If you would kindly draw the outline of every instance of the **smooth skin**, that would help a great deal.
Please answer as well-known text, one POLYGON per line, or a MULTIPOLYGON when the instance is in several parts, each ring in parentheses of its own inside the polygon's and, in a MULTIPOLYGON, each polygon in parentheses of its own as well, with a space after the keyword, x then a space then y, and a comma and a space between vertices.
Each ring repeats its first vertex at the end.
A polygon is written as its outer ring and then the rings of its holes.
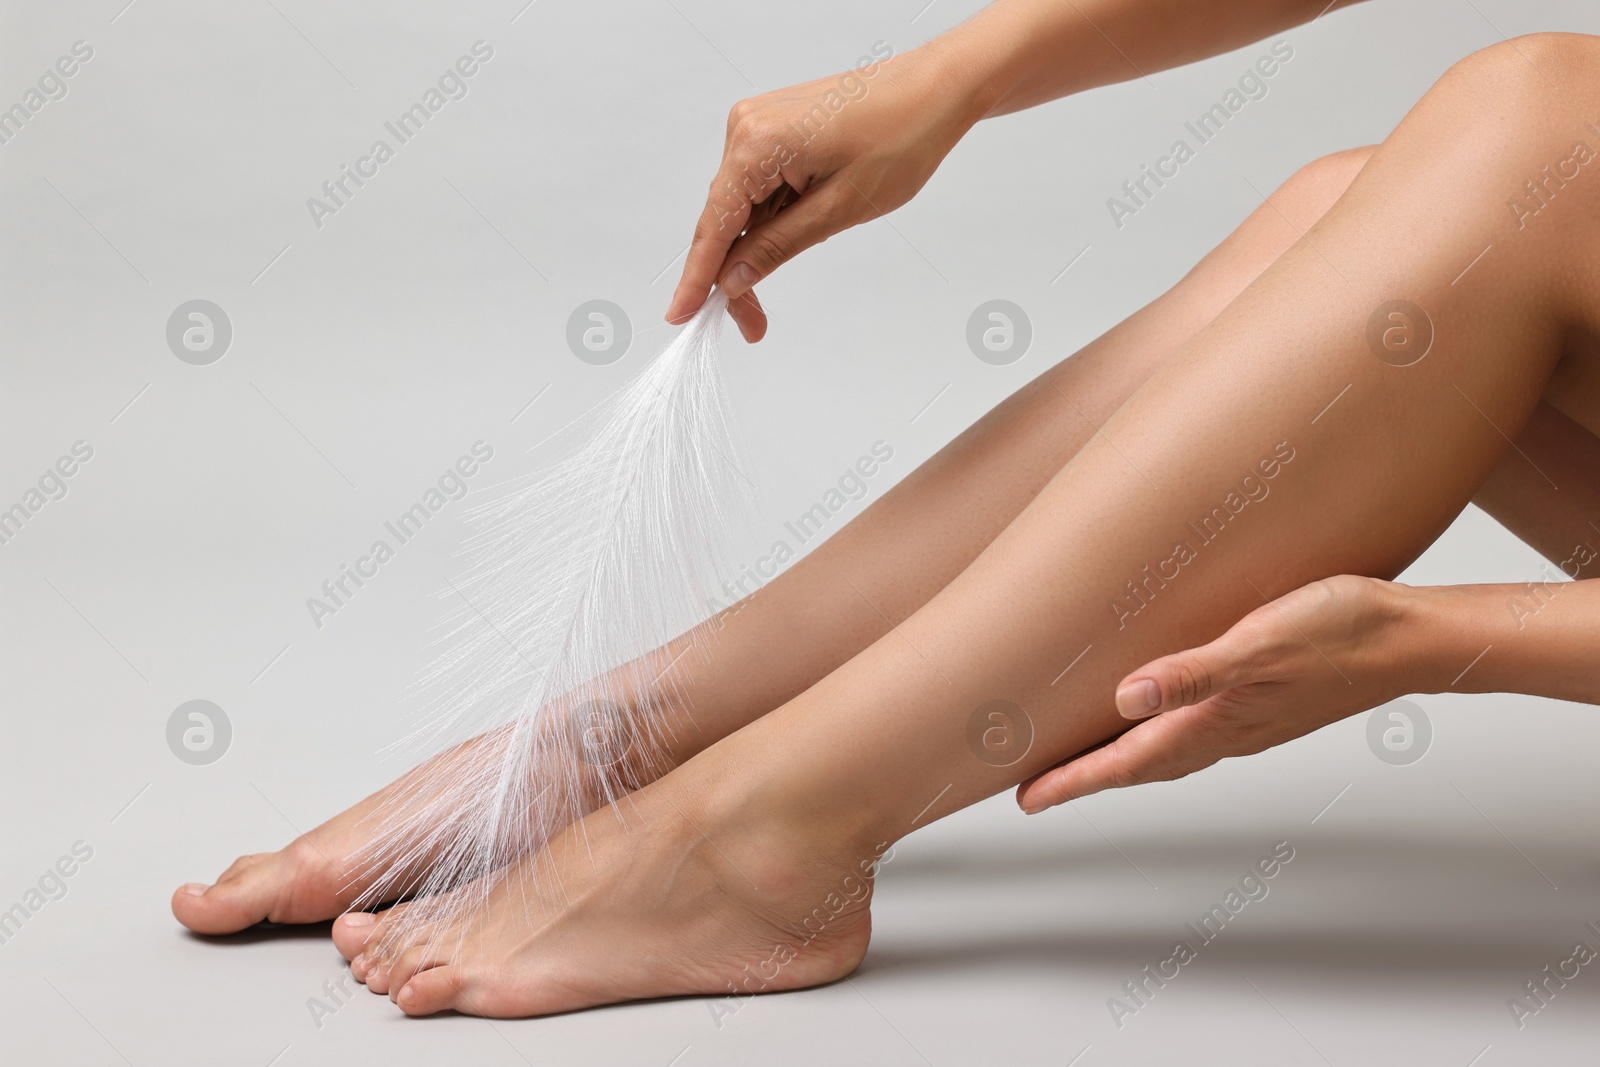
MULTIPOLYGON (((1592 326, 1592 280, 1592 201, 1573 196, 1575 226, 1526 241, 1467 302, 1438 279, 1459 248, 1504 224, 1496 185, 1542 156, 1567 133, 1518 121, 1505 96, 1554 123, 1563 102, 1595 108, 1596 94, 1575 71, 1595 68, 1589 38, 1528 39, 1473 57, 1436 88, 1303 242, 1295 240, 1342 190, 1361 160, 1337 158, 1301 174, 1172 292, 1006 402, 823 547, 729 615, 713 669, 697 683, 714 712, 683 736, 683 765, 629 801, 657 832, 623 836, 612 812, 600 811, 551 846, 542 862, 563 876, 559 906, 526 867, 507 872, 487 916, 440 939, 461 947, 448 961, 413 952, 371 960, 360 953, 379 923, 340 922, 334 933, 360 976, 416 1014, 451 1006, 491 1014, 525 1014, 670 992, 719 992, 759 971, 763 988, 791 988, 847 973, 866 946, 870 859, 900 834, 1104 741, 1125 726, 1109 695, 1141 663, 1216 636, 1263 598, 1339 572, 1394 574, 1505 467, 1506 438, 1538 423, 1539 397, 1579 408, 1592 326), (1170 551, 1156 528, 1206 502, 1189 496, 1227 485, 1260 459, 1245 442, 1335 378, 1352 387, 1338 411, 1282 471, 1272 498, 1205 550, 1201 568, 1064 676, 1058 674, 1077 637, 1109 629, 1108 590, 1170 551), (1439 389, 1441 359, 1399 371, 1365 352, 1361 326, 1396 271, 1412 281, 1405 290, 1473 344, 1451 357, 1461 370, 1448 394, 1439 389), (982 763, 965 744, 965 721, 978 703, 998 697, 1025 707, 1037 731, 1029 757, 1006 769, 982 763), (848 903, 766 978, 772 952, 824 898, 848 903), (1530 51, 1567 89, 1548 100, 1527 75, 1530 51), (1290 381, 1271 357, 1285 343, 1316 358, 1290 381), (1414 242, 1413 262, 1395 261, 1381 226, 1414 242), (910 558, 906 537, 926 539, 918 567, 874 567, 910 558), (1469 421, 1447 407, 1466 393, 1479 398, 1469 421), (1351 469, 1380 473, 1377 485, 1349 485, 1351 469), (1317 545, 1288 554, 1280 538, 1308 537, 1317 545), (620 963, 609 947, 634 937, 634 954, 620 963), (1503 350, 1536 354, 1504 368, 1503 350), (1296 186, 1328 185, 1301 204, 1296 186), (1436 195, 1419 204, 1415 185, 1430 182, 1436 195), (1273 307, 1298 307, 1294 322, 1273 307)), ((324 826, 287 851, 256 859, 206 893, 175 895, 174 909, 191 927, 225 927, 272 914, 314 867, 335 869, 354 828, 324 826)), ((1549 516, 1523 499, 1518 510, 1531 529, 1549 526, 1549 516)), ((339 911, 338 891, 296 914, 339 911)))
POLYGON ((1153 659, 1212 641, 1255 607, 1313 582, 1345 574, 1392 578, 1430 544, 1490 477, 1569 360, 1585 360, 1600 323, 1600 187, 1569 186, 1563 223, 1516 233, 1504 197, 1580 137, 1586 112, 1600 115, 1600 40, 1554 34, 1487 49, 1458 65, 1423 99, 1322 218, 1143 384, 967 568, 900 624, 812 687, 633 794, 626 803, 647 830, 626 832, 613 809, 600 810, 498 879, 485 913, 433 931, 429 943, 366 954, 385 921, 335 927, 356 975, 413 1015, 451 1009, 498 1016, 537 1014, 644 996, 792 988, 842 977, 858 964, 870 937, 870 863, 900 836, 1105 741, 1126 727, 1111 698, 1117 682, 1153 659), (1272 480, 1272 494, 1243 510, 1131 619, 1111 607, 1134 580, 1254 471, 1272 480), (1440 333, 1436 353, 1408 368, 1382 362, 1366 344, 1367 319, 1398 292, 1426 308, 1440 333), (1012 702, 1032 725, 1032 745, 1018 762, 996 767, 968 742, 973 714, 996 700, 1012 702), (1504 251, 1490 269, 1451 284, 1476 253, 1497 240, 1504 251))
MULTIPOLYGON (((1365 148, 1329 156, 1304 167, 1171 290, 1007 399, 883 495, 832 537, 759 590, 726 610, 716 624, 715 666, 701 666, 686 682, 694 723, 677 724, 669 763, 674 765, 800 694, 902 622, 970 564, 1134 391, 1309 228, 1345 189, 1373 150, 1365 148)), ((400 802, 420 775, 408 774, 280 850, 241 857, 211 885, 189 883, 173 894, 173 912, 187 927, 208 934, 231 933, 264 920, 292 923, 323 921, 341 915, 371 883, 371 875, 345 861, 370 839, 375 813, 400 802)), ((491 739, 479 738, 435 759, 494 759, 491 739)), ((663 665, 679 657, 682 641, 653 653, 663 665)), ((651 768, 640 767, 635 776, 648 781, 651 768)))
POLYGON ((752 287, 799 253, 828 237, 903 206, 920 190, 964 133, 983 118, 1007 114, 1095 87, 1165 70, 1238 47, 1355 1, 1345 0, 1237 0, 1221 4, 1171 0, 1000 0, 957 28, 907 54, 841 74, 741 100, 729 114, 724 153, 696 225, 678 286, 666 312, 668 322, 686 322, 717 283, 731 299, 730 312, 748 341, 760 341, 768 326, 752 287), (836 118, 819 121, 819 104, 830 90, 851 98, 836 118))
MULTIPOLYGON (((1410 692, 1519 692, 1579 702, 1600 700, 1600 662, 1593 654, 1600 628, 1600 552, 1600 438, 1547 402, 1543 402, 1473 500, 1552 563, 1541 580, 1528 583, 1419 588, 1348 575, 1309 585, 1252 612, 1213 642, 1151 661, 1118 684, 1115 703, 1125 720, 1151 720, 1025 785, 1018 795, 1027 810, 1036 811, 1105 789, 1179 778, 1226 758, 1259 752, 1410 692)), ((1546 392, 1571 406, 1574 395, 1562 382, 1546 392)), ((1587 355, 1565 365, 1593 362, 1587 355)))
MULTIPOLYGON (((1249 0, 1223 5, 1171 0, 1073 0, 1011 0, 994 4, 978 16, 909 56, 742 101, 730 112, 724 155, 702 211, 667 318, 682 322, 703 300, 714 280, 735 299, 734 314, 747 340, 759 341, 768 327, 751 287, 800 252, 847 228, 899 207, 915 195, 971 123, 1139 73, 1151 73, 1223 51, 1343 6, 1350 0, 1249 0), (854 89, 839 121, 818 126, 815 117, 823 93, 854 89)), ((1293 644, 1295 626, 1313 626, 1328 633, 1367 630, 1414 646, 1440 623, 1415 594, 1396 634, 1397 591, 1345 582, 1336 598, 1310 589, 1244 622, 1226 643, 1163 662, 1122 681, 1117 704, 1129 720, 1186 709, 1021 789, 1018 799, 1030 812, 1105 788, 1179 777, 1229 756, 1251 754, 1368 707, 1349 685, 1340 693, 1315 685, 1291 689, 1289 680, 1313 678, 1316 664, 1279 656, 1268 664, 1265 650, 1293 644), (1249 690, 1207 692, 1205 709, 1189 709, 1174 671, 1219 670, 1249 690), (1145 694, 1151 685, 1163 694, 1153 711, 1145 694)), ((1594 434, 1547 404, 1516 449, 1525 464, 1510 456, 1477 502, 1576 579, 1595 572, 1574 557, 1574 546, 1599 530, 1574 520, 1582 513, 1570 479, 1557 497, 1542 470, 1571 453, 1596 455, 1594 434)), ((1573 360, 1559 390, 1573 403, 1600 402, 1600 387, 1573 360)), ((1411 691, 1400 681, 1379 687, 1394 696, 1411 691)), ((1479 600, 1505 602, 1506 592, 1484 590, 1479 600)), ((1124 366, 1128 381, 1142 382, 1141 368, 1124 366)))

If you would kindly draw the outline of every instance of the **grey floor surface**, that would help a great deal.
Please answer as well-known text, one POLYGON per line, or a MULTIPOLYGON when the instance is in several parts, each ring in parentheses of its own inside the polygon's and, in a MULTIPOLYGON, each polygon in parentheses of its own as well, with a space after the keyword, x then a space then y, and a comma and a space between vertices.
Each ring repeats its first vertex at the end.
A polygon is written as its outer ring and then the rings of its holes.
MULTIPOLYGON (((1166 1063, 1480 1066, 1593 1063, 1600 1015, 1600 974, 1592 964, 1521 1021, 1507 1005, 1582 942, 1600 948, 1600 724, 1591 708, 1516 696, 1414 698, 1432 728, 1420 759, 1398 767, 1375 755, 1364 715, 1258 758, 1027 819, 1001 796, 905 840, 881 874, 872 952, 849 982, 740 1005, 686 998, 530 1021, 404 1020, 385 999, 339 991, 343 969, 322 928, 206 941, 183 933, 166 911, 173 886, 216 875, 238 853, 275 847, 399 773, 378 751, 399 732, 462 531, 454 500, 337 613, 316 621, 306 603, 480 440, 494 449, 470 489, 537 469, 544 437, 621 382, 668 333, 657 327, 734 99, 852 65, 881 41, 902 52, 977 9, 976 3, 822 3, 788 11, 700 0, 410 5, 77 1, 0 12, 0 107, 42 85, 50 97, 0 150, 1 508, 48 491, 0 550, 1 904, 29 914, 0 944, 0 1060, 7 1064, 303 1066, 338 1063, 1077 1065, 1166 1063), (492 52, 460 90, 331 216, 306 206, 479 41, 492 52), (598 298, 622 307, 634 331, 625 359, 601 368, 575 359, 564 338, 573 311, 598 298), (190 700, 213 701, 232 726, 223 757, 203 767, 180 761, 168 744, 169 720, 190 700), (1209 944, 1188 930, 1275 846, 1294 856, 1209 944), (209 300, 230 328, 225 352, 215 336, 179 359, 186 304, 209 300), (1125 987, 1190 940, 1196 956, 1140 1003, 1125 987), (40 82, 81 41, 93 53, 59 81, 40 82), (71 478, 40 483, 76 447, 71 478)), ((744 556, 753 560, 877 441, 894 453, 865 490, 874 499, 992 404, 1162 291, 1297 167, 1325 152, 1379 140, 1451 62, 1508 34, 1558 28, 1600 32, 1592 3, 1400 0, 1373 4, 1282 35, 1295 57, 1162 194, 1117 228, 1105 202, 1240 77, 1269 44, 979 127, 910 207, 817 248, 764 288, 775 327, 762 346, 728 343, 725 362, 761 504, 744 556), (974 308, 999 297, 1026 309, 1032 346, 1003 367, 973 358, 964 331, 974 308)), ((1537 557, 1471 509, 1406 576, 1412 582, 1528 581, 1545 575, 1537 557)))

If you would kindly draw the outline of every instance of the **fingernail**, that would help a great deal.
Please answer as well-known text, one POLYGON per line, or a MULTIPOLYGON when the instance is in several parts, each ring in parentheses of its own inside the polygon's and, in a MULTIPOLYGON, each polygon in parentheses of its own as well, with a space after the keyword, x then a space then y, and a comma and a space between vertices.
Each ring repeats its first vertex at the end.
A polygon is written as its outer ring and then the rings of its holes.
POLYGON ((1126 718, 1140 718, 1148 716, 1160 706, 1160 689, 1154 681, 1147 679, 1141 679, 1123 687, 1117 691, 1115 700, 1119 713, 1126 718))
POLYGON ((181 887, 183 892, 193 896, 201 896, 205 894, 209 888, 208 885, 197 883, 190 883, 181 887))
POLYGON ((376 914, 364 911, 347 913, 342 918, 347 927, 364 927, 373 924, 377 919, 376 914))
POLYGON ((739 298, 758 281, 760 277, 757 271, 747 263, 740 262, 733 267, 719 284, 730 300, 739 298))
POLYGON ((1022 807, 1024 814, 1029 815, 1035 815, 1045 810, 1045 806, 1035 804, 1022 807))

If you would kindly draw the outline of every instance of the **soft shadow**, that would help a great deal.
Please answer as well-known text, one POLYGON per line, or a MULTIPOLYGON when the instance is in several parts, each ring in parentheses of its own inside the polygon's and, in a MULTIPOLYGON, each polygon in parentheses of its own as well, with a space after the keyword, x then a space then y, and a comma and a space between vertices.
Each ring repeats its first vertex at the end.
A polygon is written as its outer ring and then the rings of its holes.
POLYGON ((1419 931, 1384 927, 1250 928, 1247 913, 1205 945, 1178 922, 1116 932, 1048 930, 890 948, 872 947, 857 973, 864 976, 913 971, 923 978, 936 971, 970 974, 974 966, 1018 968, 1061 973, 1126 970, 1131 978, 1142 966, 1166 959, 1181 936, 1198 953, 1193 965, 1213 974, 1241 976, 1298 971, 1324 979, 1353 980, 1382 974, 1386 983, 1402 979, 1425 979, 1430 986, 1476 984, 1486 972, 1498 978, 1528 970, 1541 951, 1552 956, 1547 930, 1519 936, 1516 931, 1455 926, 1419 931))
POLYGON ((319 939, 331 942, 332 920, 315 923, 296 924, 261 923, 233 934, 215 935, 201 934, 182 928, 181 933, 194 943, 224 946, 248 945, 266 942, 319 939))
POLYGON ((1518 839, 1518 845, 1545 873, 1497 836, 1439 838, 1404 834, 1340 834, 1317 829, 1293 841, 1297 855, 1272 882, 1266 899, 1249 904, 1207 943, 1188 927, 1229 890, 1271 843, 1248 832, 1210 835, 1151 835, 1059 845, 1006 843, 959 851, 948 849, 893 858, 880 875, 880 903, 950 889, 935 906, 959 913, 959 925, 926 926, 874 943, 859 974, 964 972, 975 966, 1000 966, 1056 972, 1127 970, 1130 975, 1169 956, 1180 938, 1196 950, 1204 970, 1240 976, 1297 971, 1334 980, 1425 978, 1431 984, 1456 985, 1533 970, 1583 935, 1582 920, 1600 920, 1600 860, 1591 838, 1572 831, 1518 839), (1136 883, 1147 896, 1132 912, 1115 898, 1136 883), (1095 913, 1093 901, 1102 891, 1116 906, 1114 920, 1095 913), (1017 932, 1013 905, 1035 917, 1029 929, 1017 932), (1130 869, 1130 856, 1159 888, 1147 888, 1130 869), (1557 879, 1559 896, 1544 875, 1557 879), (1059 901, 1047 891, 1062 886, 1059 901), (1574 917, 1569 931, 1560 916, 1574 917))
MULTIPOLYGON (((1317 865, 1338 864, 1348 877, 1406 875, 1500 875, 1509 863, 1527 866, 1527 862, 1501 838, 1488 832, 1474 837, 1332 832, 1314 829, 1303 835, 1285 833, 1272 840, 1262 833, 1118 835, 1115 845, 1099 838, 1068 843, 1046 841, 992 842, 967 850, 906 848, 885 865, 883 875, 888 884, 979 881, 993 885, 997 879, 1097 877, 1106 872, 1125 872, 1131 861, 1148 871, 1159 885, 1159 874, 1185 879, 1215 877, 1230 883, 1258 856, 1269 852, 1275 840, 1289 839, 1299 857, 1317 865)), ((1517 837, 1521 851, 1557 863, 1568 881, 1592 883, 1600 880, 1600 858, 1591 833, 1517 837)))

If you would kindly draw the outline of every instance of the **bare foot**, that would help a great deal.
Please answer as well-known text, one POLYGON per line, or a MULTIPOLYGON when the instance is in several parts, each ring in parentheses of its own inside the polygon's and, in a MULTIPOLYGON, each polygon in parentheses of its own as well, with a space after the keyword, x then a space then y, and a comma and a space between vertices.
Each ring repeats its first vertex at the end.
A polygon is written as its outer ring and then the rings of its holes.
MULTIPOLYGON (((405 803, 408 795, 429 772, 452 760, 495 759, 496 735, 486 734, 446 751, 275 852, 240 856, 214 884, 188 883, 174 892, 171 903, 174 916, 189 929, 206 934, 230 934, 263 921, 283 923, 309 923, 329 920, 343 913, 386 872, 365 869, 354 859, 374 837, 382 814, 392 803, 405 803)), ((400 886, 420 880, 428 865, 428 857, 421 856, 410 871, 396 872, 400 886)))
MULTIPOLYGON (((447 804, 428 804, 444 788, 457 788, 476 771, 497 767, 514 731, 504 726, 445 751, 276 852, 240 856, 213 885, 192 882, 176 889, 170 902, 175 917, 190 929, 203 934, 230 934, 260 922, 307 923, 331 920, 354 906, 385 902, 416 892, 437 892, 438 885, 429 881, 440 851, 460 844, 446 823, 455 816, 447 804), (399 854, 407 858, 400 866, 381 858, 399 854), (414 823, 406 821, 413 813, 427 813, 414 823), (382 835, 385 848, 373 850, 382 835)), ((606 763, 584 756, 589 773, 575 785, 574 818, 594 810, 624 791, 650 781, 715 738, 695 730, 666 726, 668 709, 649 731, 655 743, 647 745, 623 741, 621 755, 606 763)), ((545 724, 557 740, 550 753, 563 759, 568 745, 575 761, 596 731, 592 719, 545 724)), ((605 731, 625 730, 610 741, 644 725, 606 718, 605 731)), ((670 708, 656 695, 640 696, 639 705, 670 708)), ((651 654, 675 663, 672 645, 651 654)), ((508 825, 505 830, 508 839, 523 837, 508 825)), ((556 833, 561 826, 552 824, 539 832, 556 833)), ((626 666, 618 669, 626 683, 631 677, 626 666)))
POLYGON ((502 871, 484 905, 438 926, 408 931, 409 945, 388 937, 400 908, 377 916, 346 916, 335 924, 334 937, 356 977, 415 1016, 447 1010, 501 1018, 541 1015, 627 1000, 690 994, 744 995, 819 985, 846 976, 857 967, 869 943, 872 876, 883 849, 831 842, 797 820, 763 816, 753 803, 709 802, 692 763, 611 807, 595 812, 552 841, 545 850, 502 871))

